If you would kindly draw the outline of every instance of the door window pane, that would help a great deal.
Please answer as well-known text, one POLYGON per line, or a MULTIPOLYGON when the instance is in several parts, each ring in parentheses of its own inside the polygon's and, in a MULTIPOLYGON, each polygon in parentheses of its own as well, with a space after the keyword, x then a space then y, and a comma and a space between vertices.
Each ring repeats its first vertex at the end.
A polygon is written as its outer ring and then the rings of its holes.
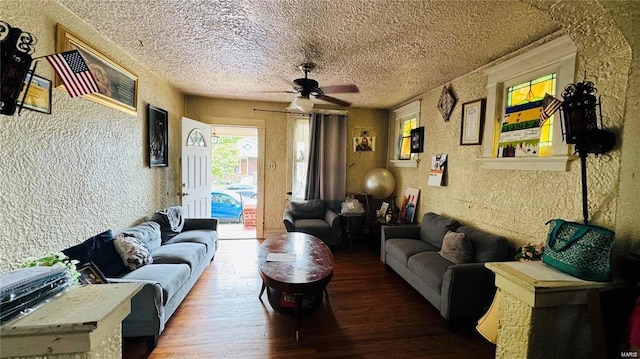
POLYGON ((308 165, 310 134, 310 124, 308 118, 298 118, 294 120, 294 129, 293 152, 292 191, 292 199, 304 199, 306 188, 306 184, 308 165))

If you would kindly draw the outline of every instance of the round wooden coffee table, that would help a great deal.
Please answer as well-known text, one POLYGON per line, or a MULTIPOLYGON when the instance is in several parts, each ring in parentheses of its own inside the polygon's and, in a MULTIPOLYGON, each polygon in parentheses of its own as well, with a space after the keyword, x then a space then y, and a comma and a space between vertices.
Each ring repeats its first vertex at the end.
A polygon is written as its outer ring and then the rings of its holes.
MULTIPOLYGON (((333 274, 334 262, 332 253, 328 246, 314 236, 298 232, 291 232, 284 234, 276 235, 268 238, 261 244, 258 255, 259 271, 263 284, 259 297, 261 297, 267 287, 278 293, 285 293, 294 297, 294 312, 296 320, 296 340, 299 340, 301 316, 303 309, 303 298, 310 296, 324 296, 326 292, 326 286, 331 280, 333 274)), ((275 310, 280 311, 278 307, 269 299, 275 310)))

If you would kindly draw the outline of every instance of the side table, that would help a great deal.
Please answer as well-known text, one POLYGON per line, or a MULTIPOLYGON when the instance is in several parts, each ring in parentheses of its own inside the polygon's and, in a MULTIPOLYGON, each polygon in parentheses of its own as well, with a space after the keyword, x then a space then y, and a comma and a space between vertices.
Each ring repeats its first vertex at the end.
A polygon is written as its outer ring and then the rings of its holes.
POLYGON ((349 251, 352 251, 352 245, 353 239, 360 236, 365 219, 367 213, 339 213, 341 218, 343 227, 349 243, 349 251))

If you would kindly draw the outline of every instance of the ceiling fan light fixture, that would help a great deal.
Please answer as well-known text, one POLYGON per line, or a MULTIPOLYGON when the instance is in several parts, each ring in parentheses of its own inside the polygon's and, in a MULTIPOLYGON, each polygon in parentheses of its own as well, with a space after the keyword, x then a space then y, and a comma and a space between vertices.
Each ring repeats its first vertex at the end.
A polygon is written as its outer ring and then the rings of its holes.
POLYGON ((292 102, 289 107, 289 108, 296 109, 304 113, 309 113, 313 109, 314 105, 313 101, 308 98, 302 97, 296 97, 292 102))

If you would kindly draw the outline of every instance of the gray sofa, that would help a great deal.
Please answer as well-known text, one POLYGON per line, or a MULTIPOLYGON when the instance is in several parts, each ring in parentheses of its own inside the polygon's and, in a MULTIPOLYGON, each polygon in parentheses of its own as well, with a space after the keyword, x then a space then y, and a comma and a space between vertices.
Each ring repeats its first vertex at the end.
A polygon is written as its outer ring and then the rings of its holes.
POLYGON ((171 217, 172 210, 182 216, 178 206, 156 212, 151 220, 117 232, 115 236, 109 231, 100 234, 78 245, 62 251, 69 257, 81 261, 91 261, 104 273, 110 283, 127 282, 136 282, 144 284, 142 290, 132 298, 131 314, 123 322, 123 337, 147 337, 148 348, 154 348, 167 322, 213 259, 218 246, 217 219, 212 218, 192 219, 171 217), (142 265, 132 271, 125 267, 120 255, 113 244, 120 236, 133 237, 143 243, 147 250, 150 263, 142 265))
POLYGON ((285 208, 283 214, 283 222, 286 228, 287 232, 303 232, 314 236, 320 239, 328 246, 333 249, 340 244, 342 233, 342 221, 337 212, 328 207, 325 202, 319 199, 313 199, 302 201, 291 201, 285 208))
MULTIPOLYGON (((432 304, 449 323, 451 330, 468 330, 482 315, 491 303, 495 290, 493 273, 484 267, 484 263, 508 260, 509 245, 506 239, 468 226, 461 226, 457 220, 433 213, 426 213, 419 225, 382 226, 380 260, 404 279, 432 304), (459 264, 453 263, 442 249, 445 235, 449 238, 456 237, 466 241, 465 259, 454 258, 459 264)), ((448 249, 450 241, 446 242, 448 249)))

